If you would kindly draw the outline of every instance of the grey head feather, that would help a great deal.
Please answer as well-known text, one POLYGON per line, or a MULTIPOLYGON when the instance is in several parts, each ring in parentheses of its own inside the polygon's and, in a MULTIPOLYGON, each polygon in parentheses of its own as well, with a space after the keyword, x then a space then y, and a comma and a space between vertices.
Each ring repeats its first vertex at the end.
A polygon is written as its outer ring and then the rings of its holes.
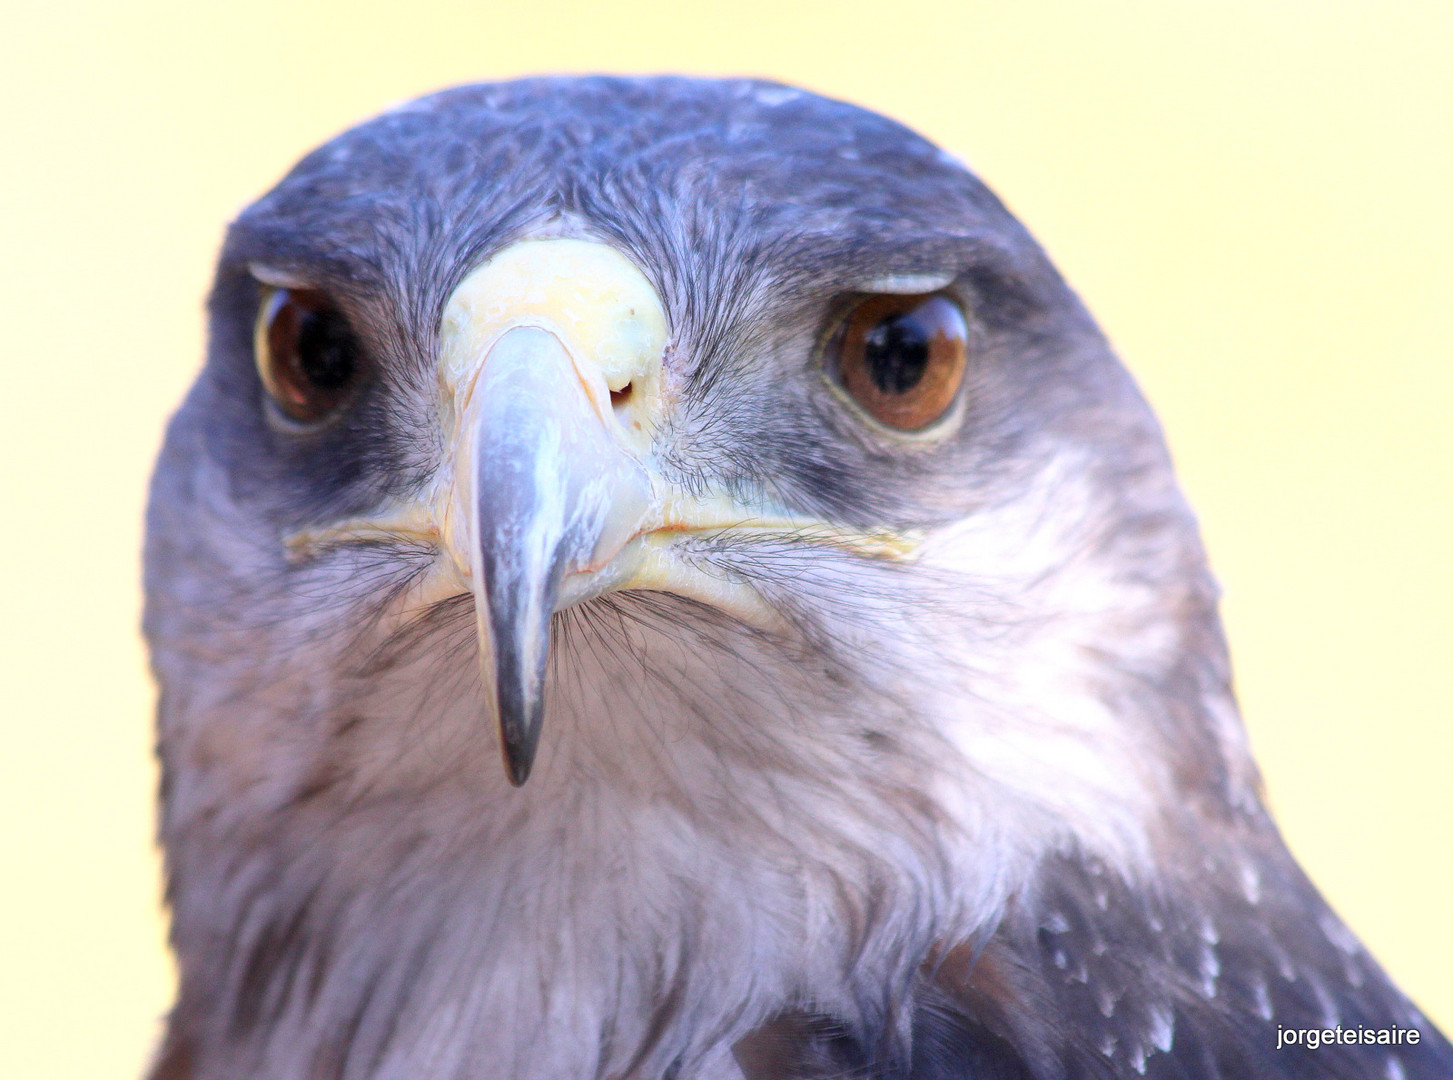
MULTIPOLYGON (((161 691, 162 827, 181 988, 156 1077, 733 1077, 854 1069, 957 1076, 1000 1053, 1027 1077, 1066 1067, 1055 1015, 1024 1016, 1031 1004, 1078 1013, 1028 974, 990 991, 932 978, 936 956, 993 940, 1018 972, 1032 971, 1037 896, 1080 889, 1093 865, 1135 897, 1173 891, 1188 912, 1213 904, 1209 870, 1243 848, 1281 866, 1232 699, 1213 586, 1154 419, 1087 313, 1028 234, 978 180, 921 137, 874 113, 766 82, 593 78, 531 80, 450 90, 391 111, 316 149, 228 229, 212 296, 208 360, 170 428, 154 479, 148 522, 146 627, 161 691), (616 593, 556 614, 541 762, 524 790, 503 783, 482 711, 469 595, 411 608, 402 602, 435 553, 401 537, 293 559, 283 537, 367 511, 425 486, 444 452, 436 373, 443 305, 468 273, 514 239, 560 233, 601 239, 626 254, 660 293, 670 328, 666 373, 679 392, 656 440, 663 471, 686 490, 713 487, 845 526, 919 531, 930 538, 919 561, 894 565, 784 539, 700 538, 693 556, 713 572, 748 581, 781 617, 777 633, 749 627, 704 603, 662 593, 616 593), (891 275, 945 275, 970 317, 972 363, 963 419, 947 438, 906 448, 845 412, 822 377, 817 352, 846 292, 891 275), (261 268, 328 292, 346 313, 370 360, 369 383, 336 421, 304 436, 269 423, 252 352, 261 268), (761 1032, 787 1032, 796 1049, 763 1056, 761 1032)), ((1153 1048, 1166 1038, 1157 1001, 1136 997, 1153 1048)))

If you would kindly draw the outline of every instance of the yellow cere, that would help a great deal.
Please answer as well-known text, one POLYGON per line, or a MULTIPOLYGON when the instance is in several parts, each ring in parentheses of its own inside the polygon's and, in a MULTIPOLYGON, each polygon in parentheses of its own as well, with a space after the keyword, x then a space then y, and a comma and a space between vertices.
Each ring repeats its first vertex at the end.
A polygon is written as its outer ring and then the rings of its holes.
POLYGON ((655 290, 639 269, 616 249, 602 243, 571 238, 525 240, 509 246, 471 273, 458 287, 447 305, 441 329, 440 377, 447 390, 466 393, 480 360, 500 336, 516 326, 535 326, 554 333, 570 353, 598 410, 610 412, 609 392, 619 392, 629 385, 633 396, 656 397, 660 387, 660 359, 667 340, 666 319, 655 290))

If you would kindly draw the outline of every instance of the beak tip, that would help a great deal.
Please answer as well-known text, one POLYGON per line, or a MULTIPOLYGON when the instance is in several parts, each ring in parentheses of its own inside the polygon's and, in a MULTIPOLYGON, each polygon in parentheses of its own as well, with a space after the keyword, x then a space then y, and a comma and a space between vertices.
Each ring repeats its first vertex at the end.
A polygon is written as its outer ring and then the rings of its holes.
POLYGON ((504 756, 506 775, 511 785, 516 788, 522 788, 528 779, 531 771, 532 765, 531 755, 516 755, 506 749, 504 756))
POLYGON ((508 780, 516 788, 522 787, 530 777, 537 750, 541 725, 541 709, 534 708, 521 715, 512 710, 501 709, 500 730, 502 755, 508 780))

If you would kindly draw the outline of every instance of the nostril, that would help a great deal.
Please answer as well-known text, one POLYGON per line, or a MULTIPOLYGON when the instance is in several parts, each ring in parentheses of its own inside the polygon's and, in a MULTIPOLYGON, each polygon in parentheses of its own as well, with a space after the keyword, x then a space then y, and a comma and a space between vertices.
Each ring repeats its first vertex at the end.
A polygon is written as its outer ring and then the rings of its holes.
POLYGON ((612 407, 618 409, 628 402, 632 393, 632 383, 627 383, 619 390, 612 390, 610 393, 612 407))

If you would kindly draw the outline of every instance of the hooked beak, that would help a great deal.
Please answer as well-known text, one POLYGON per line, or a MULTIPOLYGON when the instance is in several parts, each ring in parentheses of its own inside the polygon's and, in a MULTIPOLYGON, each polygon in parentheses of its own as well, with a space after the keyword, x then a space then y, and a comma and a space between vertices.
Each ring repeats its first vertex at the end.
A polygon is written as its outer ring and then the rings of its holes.
POLYGON ((524 241, 504 251, 461 283, 445 310, 440 368, 455 419, 453 496, 447 513, 455 528, 443 537, 475 596, 482 683, 496 710, 507 773, 516 786, 530 774, 539 738, 552 614, 596 591, 584 579, 612 562, 641 530, 653 501, 645 457, 648 399, 659 397, 666 322, 655 292, 639 271, 611 247, 575 240, 524 241))
POLYGON ((561 600, 564 581, 609 563, 636 533, 650 504, 651 488, 644 466, 617 440, 608 395, 591 394, 587 379, 603 386, 598 372, 581 372, 556 334, 534 326, 516 326, 501 335, 488 351, 461 413, 454 512, 463 523, 465 551, 453 550, 465 560, 475 601, 483 685, 495 700, 508 775, 517 786, 528 778, 539 736, 551 618, 561 600))
POLYGON ((667 336, 663 304, 643 274, 619 252, 603 243, 558 238, 517 241, 468 276, 449 299, 441 325, 440 388, 446 438, 446 460, 423 497, 368 518, 293 535, 289 545, 302 552, 337 543, 416 537, 440 546, 448 556, 436 577, 448 594, 466 589, 474 595, 482 685, 499 730, 507 775, 517 787, 530 775, 541 730, 553 613, 616 588, 656 589, 700 599, 757 625, 772 625, 772 613, 749 583, 710 576, 682 554, 679 539, 693 534, 755 534, 844 547, 878 558, 901 559, 911 554, 915 541, 903 535, 842 529, 772 508, 743 506, 725 494, 690 494, 662 478, 652 460, 653 440, 666 405, 662 365, 667 336))

